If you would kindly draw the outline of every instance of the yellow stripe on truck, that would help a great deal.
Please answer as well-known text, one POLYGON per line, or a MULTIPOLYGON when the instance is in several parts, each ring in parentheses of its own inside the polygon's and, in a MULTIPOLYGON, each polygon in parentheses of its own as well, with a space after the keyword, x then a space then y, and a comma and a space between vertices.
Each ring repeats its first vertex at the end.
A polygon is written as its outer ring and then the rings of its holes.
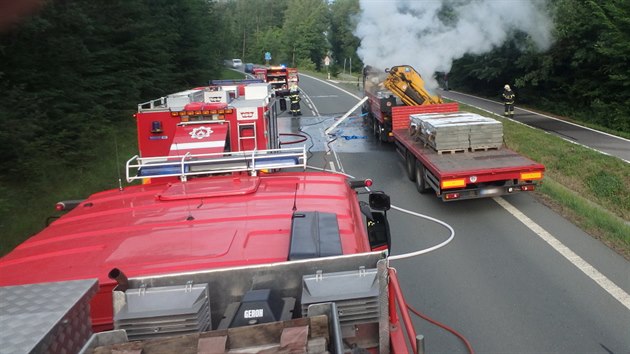
POLYGON ((535 180, 542 179, 542 172, 540 171, 536 171, 534 172, 527 172, 521 173, 520 178, 522 180, 535 180))
POLYGON ((445 180, 441 182, 441 188, 444 189, 454 188, 465 187, 466 183, 465 179, 461 179, 445 180))

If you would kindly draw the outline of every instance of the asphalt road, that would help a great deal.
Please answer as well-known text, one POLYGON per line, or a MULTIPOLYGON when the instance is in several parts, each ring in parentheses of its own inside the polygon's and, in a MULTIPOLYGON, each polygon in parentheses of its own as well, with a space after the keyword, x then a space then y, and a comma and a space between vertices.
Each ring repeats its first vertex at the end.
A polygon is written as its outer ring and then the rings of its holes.
MULTIPOLYGON (((391 262, 397 269, 407 301, 419 311, 457 330, 468 338, 477 353, 630 353, 630 263, 527 194, 517 194, 503 198, 472 200, 444 203, 430 195, 419 195, 405 174, 403 162, 391 145, 377 142, 363 125, 362 117, 351 116, 334 131, 334 136, 324 137, 323 131, 357 102, 356 92, 348 93, 302 74, 300 84, 303 96, 302 107, 303 116, 298 118, 282 115, 280 119, 280 132, 308 134, 309 165, 343 171, 356 177, 374 179, 374 189, 387 191, 396 206, 439 219, 449 224, 455 231, 455 239, 445 247, 419 257, 391 262)), ((393 236, 393 255, 429 247, 446 240, 450 231, 436 223, 393 210, 388 213, 393 236)), ((465 353, 466 349, 458 339, 449 333, 417 317, 414 321, 417 331, 426 337, 426 353, 465 353)), ((544 117, 526 115, 517 108, 517 120, 528 121, 559 131, 558 122, 546 122, 544 117)), ((591 141, 603 147, 623 146, 626 142, 599 135, 591 141)), ((561 129, 572 130, 571 136, 585 145, 591 133, 579 131, 575 125, 561 129)), ((499 112, 502 106, 481 100, 471 102, 475 105, 499 112)))

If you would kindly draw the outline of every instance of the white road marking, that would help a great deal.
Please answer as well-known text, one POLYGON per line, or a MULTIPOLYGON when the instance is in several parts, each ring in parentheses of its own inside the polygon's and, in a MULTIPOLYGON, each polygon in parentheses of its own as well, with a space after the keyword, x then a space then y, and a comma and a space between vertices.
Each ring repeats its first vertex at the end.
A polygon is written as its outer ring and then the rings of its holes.
POLYGON ((335 158, 335 160, 340 171, 345 173, 343 166, 336 152, 336 150, 332 149, 333 154, 335 158))
MULTIPOLYGON (((626 141, 630 141, 630 140, 604 132, 600 131, 573 123, 556 118, 543 114, 531 111, 523 108, 515 107, 515 109, 520 110, 540 116, 550 119, 565 123, 588 130, 611 137, 626 141)), ((584 145, 572 140, 564 137, 560 135, 554 134, 556 136, 566 141, 571 143, 608 156, 615 157, 615 156, 603 151, 594 148, 589 146, 584 145)), ((505 117, 501 115, 483 108, 477 106, 472 104, 461 102, 462 103, 489 113, 495 115, 500 116, 504 118, 528 127, 535 129, 540 129, 535 127, 530 126, 513 118, 505 117)), ((487 99, 459 92, 454 92, 461 95, 470 97, 501 105, 502 103, 487 99)), ((630 163, 630 161, 617 157, 618 158, 627 163, 630 163)), ((540 130, 548 134, 552 134, 553 133, 542 130, 540 130)), ((454 101, 460 102, 456 100, 454 101)))
POLYGON ((328 82, 312 76, 304 74, 299 74, 302 76, 308 77, 317 81, 321 82, 341 91, 357 99, 358 100, 360 100, 362 98, 350 92, 332 84, 328 82))
POLYGON ((540 226, 517 209, 503 198, 499 197, 492 198, 501 206, 531 230, 575 266, 595 282, 630 311, 630 295, 622 289, 578 255, 540 226))
MULTIPOLYGON (((530 113, 550 119, 554 120, 568 124, 584 129, 590 130, 597 133, 609 136, 610 137, 630 142, 630 139, 628 139, 597 130, 589 127, 584 126, 567 121, 550 116, 518 107, 514 107, 517 109, 530 113)), ((495 103, 499 105, 503 105, 503 103, 498 102, 488 99, 467 94, 462 92, 454 91, 455 93, 473 98, 480 99, 488 102, 495 103)), ((478 107, 472 106, 480 109, 482 109, 478 107)), ((489 112, 492 113, 494 112, 489 112)))
POLYGON ((312 101, 308 95, 304 90, 300 89, 300 93, 306 98, 305 100, 311 111, 313 116, 320 116, 320 114, 317 109, 315 105, 312 102, 312 101))

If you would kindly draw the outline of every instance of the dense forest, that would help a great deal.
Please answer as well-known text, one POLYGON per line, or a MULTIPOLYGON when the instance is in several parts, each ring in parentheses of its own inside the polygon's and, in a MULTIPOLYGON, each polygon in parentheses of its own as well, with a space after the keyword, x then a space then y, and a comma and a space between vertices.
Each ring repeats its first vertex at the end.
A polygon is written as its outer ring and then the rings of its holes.
MULTIPOLYGON (((112 144, 122 130, 133 128, 131 117, 137 104, 178 90, 204 84, 219 73, 224 58, 242 58, 244 62, 262 63, 265 51, 272 53, 272 64, 294 65, 304 70, 322 70, 324 57, 328 55, 334 60, 329 68, 333 76, 352 65, 352 73, 360 72, 364 64, 356 51, 362 40, 355 32, 362 6, 359 0, 235 0, 221 1, 199 0, 45 0, 13 18, 4 18, 0 31, 0 118, 3 123, 0 135, 0 212, 6 217, 11 203, 6 198, 14 198, 25 184, 40 185, 53 180, 57 172, 72 169, 100 156, 102 144, 112 144)), ((454 61, 449 76, 451 88, 496 97, 497 89, 507 82, 512 83, 518 95, 519 103, 621 132, 630 132, 630 0, 550 0, 543 3, 553 22, 551 46, 543 51, 532 47, 526 33, 513 30, 507 40, 483 54, 466 54, 454 61)), ((420 39, 412 36, 390 44, 396 47, 420 39)), ((444 14, 457 1, 443 0, 444 14)), ((446 23, 459 20, 452 12, 442 19, 446 23)))

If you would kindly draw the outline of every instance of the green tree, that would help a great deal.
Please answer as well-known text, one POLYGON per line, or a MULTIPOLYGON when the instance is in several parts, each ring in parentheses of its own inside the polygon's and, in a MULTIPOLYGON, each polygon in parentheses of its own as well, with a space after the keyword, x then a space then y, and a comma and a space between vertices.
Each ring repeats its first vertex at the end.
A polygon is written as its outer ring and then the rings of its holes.
POLYGON ((360 10, 358 0, 337 0, 331 4, 330 8, 331 18, 330 30, 328 34, 328 38, 333 55, 333 59, 338 63, 343 62, 347 57, 352 64, 352 72, 358 72, 362 69, 363 64, 357 54, 357 49, 360 44, 360 39, 353 35, 353 31, 356 27, 356 20, 360 10))
POLYGON ((276 64, 285 63, 289 62, 290 57, 289 57, 284 38, 283 33, 281 28, 271 27, 263 31, 257 32, 253 35, 253 44, 249 47, 248 56, 249 58, 253 58, 252 61, 259 63, 264 62, 264 53, 268 52, 272 53, 272 59, 271 63, 276 64))
POLYGON ((326 32, 329 28, 328 8, 326 0, 290 0, 285 15, 285 19, 283 29, 286 39, 287 47, 291 55, 291 65, 296 64, 299 66, 309 66, 314 65, 315 69, 320 70, 322 64, 322 60, 328 51, 328 44, 326 38, 326 32))
POLYGON ((607 1, 585 0, 556 0, 550 3, 554 14, 555 32, 555 42, 549 50, 543 53, 538 52, 523 33, 514 33, 509 41, 489 53, 479 56, 467 56, 455 62, 450 77, 452 84, 492 96, 505 83, 514 83, 518 91, 519 101, 556 113, 617 130, 630 132, 630 68, 627 64, 630 53, 630 2, 621 0, 607 1))
POLYGON ((95 148, 110 140, 112 125, 121 122, 128 124, 133 110, 139 102, 194 85, 204 84, 218 72, 220 65, 213 49, 219 39, 212 35, 217 22, 213 3, 202 0, 115 0, 104 2, 82 0, 70 1, 48 1, 38 14, 0 35, 1 89, 8 93, 0 104, 0 113, 7 128, 1 132, 2 166, 2 180, 18 180, 26 172, 31 178, 44 180, 60 166, 77 166, 94 157, 95 148))

